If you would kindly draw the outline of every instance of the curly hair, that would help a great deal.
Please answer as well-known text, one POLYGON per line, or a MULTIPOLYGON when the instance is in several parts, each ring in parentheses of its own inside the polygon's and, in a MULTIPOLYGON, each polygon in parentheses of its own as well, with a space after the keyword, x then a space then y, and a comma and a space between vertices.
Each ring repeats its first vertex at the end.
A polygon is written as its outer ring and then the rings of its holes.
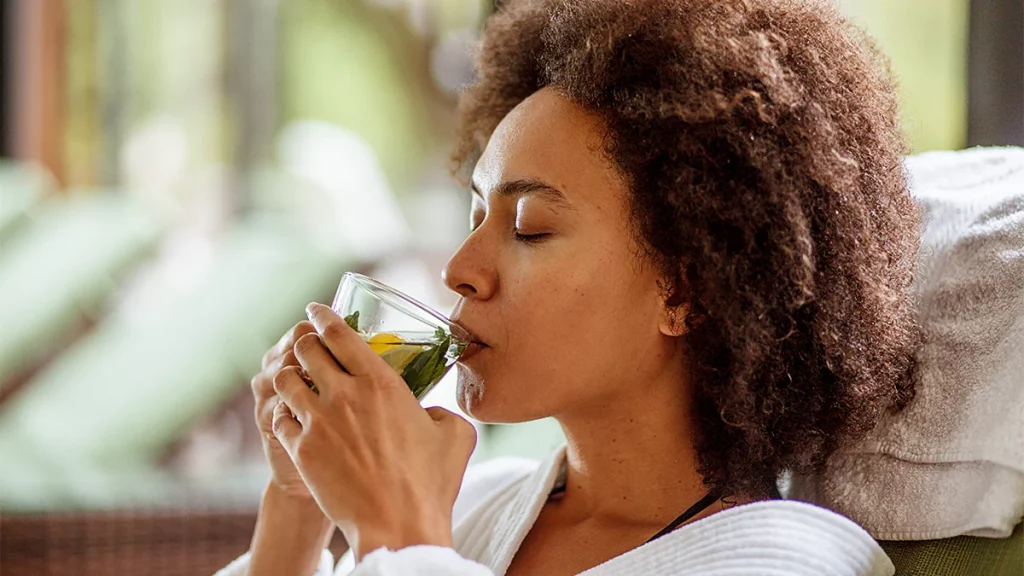
POLYGON ((869 431, 885 413, 901 410, 914 396, 914 355, 920 338, 910 289, 919 241, 918 210, 909 192, 902 162, 907 147, 899 125, 896 91, 888 65, 870 40, 825 2, 800 0, 524 0, 505 4, 486 22, 477 57, 477 81, 461 94, 452 172, 464 183, 501 118, 526 97, 547 86, 600 117, 606 128, 604 153, 626 178, 638 242, 663 275, 669 303, 691 302, 687 343, 698 433, 694 441, 705 486, 726 496, 769 497, 781 472, 820 473, 831 454, 869 431))

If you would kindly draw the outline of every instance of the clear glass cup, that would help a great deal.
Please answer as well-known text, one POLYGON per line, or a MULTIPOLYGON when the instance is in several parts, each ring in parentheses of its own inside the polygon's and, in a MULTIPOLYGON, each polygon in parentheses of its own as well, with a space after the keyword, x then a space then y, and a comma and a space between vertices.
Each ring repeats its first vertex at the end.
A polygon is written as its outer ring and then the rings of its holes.
POLYGON ((367 341, 371 348, 402 376, 416 398, 420 400, 430 392, 456 362, 470 342, 470 338, 466 332, 443 315, 402 292, 364 275, 349 272, 343 276, 331 307, 340 316, 367 341))

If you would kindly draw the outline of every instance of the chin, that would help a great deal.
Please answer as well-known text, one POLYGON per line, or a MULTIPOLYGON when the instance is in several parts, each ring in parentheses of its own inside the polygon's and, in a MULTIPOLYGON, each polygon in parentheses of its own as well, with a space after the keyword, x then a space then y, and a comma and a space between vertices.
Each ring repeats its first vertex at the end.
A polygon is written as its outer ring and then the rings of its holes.
POLYGON ((493 424, 512 424, 530 421, 550 416, 542 411, 530 406, 524 401, 529 399, 531 395, 516 386, 507 386, 508 381, 500 382, 489 381, 474 371, 459 364, 456 394, 457 401, 461 410, 477 421, 493 424))

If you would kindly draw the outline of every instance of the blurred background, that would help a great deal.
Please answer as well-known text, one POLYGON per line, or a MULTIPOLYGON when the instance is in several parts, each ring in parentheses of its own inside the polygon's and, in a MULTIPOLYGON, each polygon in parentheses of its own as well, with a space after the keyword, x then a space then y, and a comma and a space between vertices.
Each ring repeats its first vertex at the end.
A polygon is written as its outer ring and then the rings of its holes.
MULTIPOLYGON (((440 269, 468 231, 468 197, 447 175, 457 90, 474 79, 467 49, 494 8, 493 0, 0 0, 0 574, 209 574, 248 548, 258 500, 268 476, 253 419, 249 383, 265 350, 303 316, 308 301, 330 302, 345 270, 367 272, 447 312, 455 302, 440 282, 440 269)), ((1024 5, 1018 0, 841 0, 840 8, 877 38, 900 81, 905 125, 915 152, 980 145, 1024 144, 1024 5)), ((543 457, 562 440, 556 424, 543 421, 516 426, 481 426, 476 461, 500 455, 543 457)), ((454 371, 426 401, 453 409, 454 371)))

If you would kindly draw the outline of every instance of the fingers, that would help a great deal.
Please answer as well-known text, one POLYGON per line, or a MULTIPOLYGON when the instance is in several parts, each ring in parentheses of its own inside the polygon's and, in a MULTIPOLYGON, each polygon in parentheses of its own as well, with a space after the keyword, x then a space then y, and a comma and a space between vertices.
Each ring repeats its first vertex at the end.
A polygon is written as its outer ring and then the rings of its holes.
POLYGON ((316 329, 310 321, 301 321, 294 326, 281 337, 278 342, 267 351, 263 357, 261 364, 262 369, 266 369, 275 359, 292 349, 296 341, 304 335, 311 332, 316 332, 316 329))
POLYGON ((357 376, 372 374, 374 370, 381 368, 379 364, 383 362, 372 350, 362 338, 353 330, 329 307, 312 302, 306 309, 308 316, 318 332, 323 343, 332 355, 345 369, 350 375, 357 376))
POLYGON ((294 345, 295 355, 299 363, 313 381, 318 384, 320 388, 332 388, 339 385, 345 385, 344 380, 349 377, 335 359, 331 353, 324 345, 319 335, 315 333, 303 335, 294 345))
POLYGON ((253 377, 250 383, 254 396, 258 399, 267 399, 277 394, 273 387, 273 380, 276 374, 282 369, 288 366, 298 366, 299 362, 293 350, 289 349, 282 355, 275 359, 259 373, 253 377))
POLYGON ((282 401, 275 406, 273 414, 272 427, 274 435, 281 443, 285 448, 289 455, 293 454, 295 446, 302 431, 302 427, 295 419, 294 415, 288 407, 286 403, 282 401))
POLYGON ((300 367, 296 366, 288 366, 278 372, 273 379, 273 386, 276 393, 298 419, 301 424, 307 424, 313 412, 318 396, 309 388, 299 374, 300 367))

